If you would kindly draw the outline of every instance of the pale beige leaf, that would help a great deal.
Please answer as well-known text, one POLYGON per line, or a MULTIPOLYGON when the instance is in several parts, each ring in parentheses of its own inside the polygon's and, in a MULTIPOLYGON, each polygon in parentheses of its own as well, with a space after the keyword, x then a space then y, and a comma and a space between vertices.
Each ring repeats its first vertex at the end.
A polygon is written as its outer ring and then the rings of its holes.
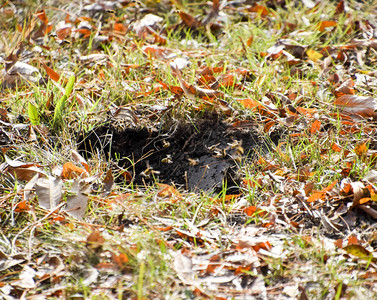
POLYGON ((87 193, 89 192, 90 186, 89 184, 85 183, 85 181, 81 181, 75 180, 73 184, 72 185, 70 192, 72 195, 67 197, 66 213, 67 212, 68 213, 75 218, 79 220, 82 220, 85 213, 87 207, 88 197, 87 193))
POLYGON ((57 207, 62 197, 62 180, 59 178, 49 177, 51 178, 39 178, 35 185, 35 189, 38 197, 39 204, 42 208, 47 209, 53 209, 57 207))

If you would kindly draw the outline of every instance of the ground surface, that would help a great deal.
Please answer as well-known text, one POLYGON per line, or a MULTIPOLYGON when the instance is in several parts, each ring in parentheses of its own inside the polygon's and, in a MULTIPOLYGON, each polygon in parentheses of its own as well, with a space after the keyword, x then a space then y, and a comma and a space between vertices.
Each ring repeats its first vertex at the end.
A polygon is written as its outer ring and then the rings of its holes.
POLYGON ((169 124, 168 129, 148 128, 118 128, 113 124, 96 128, 83 139, 79 148, 83 150, 83 154, 101 151, 109 153, 113 159, 120 158, 119 165, 130 172, 133 182, 139 185, 153 183, 157 178, 161 183, 174 184, 178 187, 193 191, 198 191, 202 190, 214 193, 219 193, 225 183, 229 192, 236 193, 241 183, 241 174, 238 174, 239 165, 245 163, 247 159, 256 158, 255 152, 261 153, 267 149, 267 140, 257 134, 250 124, 250 128, 238 129, 224 123, 221 119, 221 115, 211 114, 195 120, 195 124, 177 121, 169 124))
POLYGON ((0 298, 9 299, 361 299, 377 298, 377 203, 377 99, 377 7, 373 1, 177 1, 25 0, 0 3, 0 255, 0 298))

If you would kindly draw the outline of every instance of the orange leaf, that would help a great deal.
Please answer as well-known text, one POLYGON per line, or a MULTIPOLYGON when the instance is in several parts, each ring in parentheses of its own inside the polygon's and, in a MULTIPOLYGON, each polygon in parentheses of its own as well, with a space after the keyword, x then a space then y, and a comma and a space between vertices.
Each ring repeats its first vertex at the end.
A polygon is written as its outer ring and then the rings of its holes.
POLYGON ((344 95, 352 95, 355 93, 354 86, 355 85, 353 80, 352 81, 352 77, 344 82, 334 91, 334 95, 337 97, 335 98, 339 98, 344 95))
POLYGON ((58 82, 60 78, 60 75, 57 73, 52 69, 45 64, 44 63, 42 64, 46 72, 50 79, 51 79, 56 82, 58 82))
POLYGON ((360 244, 356 236, 357 235, 352 234, 354 235, 352 235, 349 237, 347 245, 358 245, 360 244))
POLYGON ((91 33, 91 30, 86 28, 78 28, 80 29, 76 29, 75 32, 77 32, 81 34, 82 34, 82 38, 86 38, 90 37, 91 33))
POLYGON ((327 187, 322 190, 322 192, 327 192, 333 189, 333 188, 336 184, 338 181, 339 180, 336 180, 333 182, 327 187))
POLYGON ((37 12, 36 15, 43 23, 47 25, 48 21, 48 19, 46 15, 44 10, 41 10, 37 12))
POLYGON ((82 175, 82 174, 86 174, 85 170, 84 170, 81 168, 77 167, 70 162, 68 162, 63 165, 63 169, 61 175, 62 179, 70 179, 78 177, 82 175))
POLYGON ((171 230, 174 228, 171 226, 167 226, 169 227, 153 227, 156 229, 162 232, 166 232, 171 230))
POLYGON ((114 25, 114 31, 121 32, 126 32, 127 30, 127 28, 121 23, 120 22, 116 22, 114 25))
POLYGON ((300 113, 311 117, 311 115, 312 117, 314 113, 315 114, 318 110, 314 108, 310 108, 296 107, 296 110, 300 113))
POLYGON ((251 267, 251 265, 250 265, 246 267, 239 266, 235 271, 235 275, 239 275, 248 272, 246 271, 250 271, 251 267))
POLYGON ((111 253, 111 257, 113 261, 120 269, 122 269, 126 266, 125 265, 129 260, 127 255, 122 253, 118 255, 114 254, 116 253, 111 253))
POLYGON ((181 200, 182 198, 181 194, 174 188, 172 186, 165 184, 158 184, 161 189, 160 190, 157 194, 158 197, 163 198, 171 198, 172 202, 173 201, 181 200))
POLYGON ((313 134, 314 134, 320 130, 321 125, 321 121, 317 120, 315 120, 312 125, 310 129, 310 133, 313 134))
POLYGON ((343 248, 343 239, 339 239, 335 241, 334 244, 335 246, 339 248, 343 248))
POLYGON ((317 30, 322 31, 320 32, 324 32, 328 27, 333 27, 337 25, 337 22, 333 21, 323 21, 319 22, 317 26, 317 30))
POLYGON ((254 40, 254 36, 252 36, 246 41, 246 45, 249 47, 250 47, 254 40))
POLYGON ((71 35, 72 29, 71 27, 66 27, 62 28, 56 31, 56 34, 59 39, 63 40, 69 36, 71 35))
POLYGON ((313 202, 319 200, 323 198, 325 194, 324 192, 316 192, 312 194, 307 200, 307 202, 313 202))
POLYGON ((254 246, 251 247, 257 252, 261 249, 269 251, 271 248, 271 246, 269 242, 268 241, 266 242, 261 242, 254 246))
POLYGON ((271 128, 276 122, 274 121, 270 121, 266 123, 264 127, 264 132, 267 133, 269 132, 271 128))
POLYGON ((14 211, 17 212, 21 212, 30 210, 30 207, 28 205, 26 200, 19 202, 16 206, 14 211))
POLYGON ((240 103, 246 108, 255 110, 256 108, 260 106, 259 102, 255 100, 249 99, 241 99, 243 100, 238 100, 239 104, 240 103))
POLYGON ((262 16, 267 16, 270 12, 268 8, 264 6, 260 5, 256 5, 254 6, 253 6, 249 8, 248 9, 249 12, 254 12, 261 15, 262 16))
POLYGON ((254 206, 250 206, 248 207, 243 210, 246 214, 248 216, 249 216, 253 217, 257 215, 264 216, 266 215, 266 212, 265 211, 258 208, 254 206))
POLYGON ((365 142, 361 144, 356 145, 354 149, 355 152, 358 157, 361 158, 365 157, 368 151, 368 147, 367 145, 368 141, 366 142, 365 142))
POLYGON ((341 148, 335 143, 334 142, 331 146, 331 149, 335 152, 341 152, 341 148))

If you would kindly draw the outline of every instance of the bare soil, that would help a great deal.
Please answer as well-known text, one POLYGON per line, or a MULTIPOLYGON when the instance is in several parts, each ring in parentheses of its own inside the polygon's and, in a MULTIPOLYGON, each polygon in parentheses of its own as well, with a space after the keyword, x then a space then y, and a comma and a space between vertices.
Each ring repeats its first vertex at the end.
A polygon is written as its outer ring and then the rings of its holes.
POLYGON ((110 123, 103 126, 98 127, 89 133, 82 142, 80 148, 83 153, 102 151, 107 157, 118 158, 120 166, 130 172, 133 178, 133 183, 139 185, 152 183, 156 180, 162 183, 172 184, 191 191, 198 191, 202 190, 218 192, 226 183, 229 194, 235 192, 238 188, 240 183, 239 168, 246 159, 253 159, 255 153, 267 149, 267 142, 261 138, 253 127, 238 129, 222 121, 220 116, 214 114, 190 123, 183 121, 171 123, 163 129, 142 127, 136 128, 127 127, 122 129, 110 123))

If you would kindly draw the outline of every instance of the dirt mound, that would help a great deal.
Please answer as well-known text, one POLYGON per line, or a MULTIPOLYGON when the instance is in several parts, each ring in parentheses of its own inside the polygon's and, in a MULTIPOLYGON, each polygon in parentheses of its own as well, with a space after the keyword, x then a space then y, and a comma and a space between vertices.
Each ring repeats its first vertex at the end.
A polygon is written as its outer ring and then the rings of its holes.
POLYGON ((192 191, 207 190, 219 191, 225 181, 229 189, 238 187, 240 179, 239 171, 239 164, 246 159, 251 159, 256 150, 266 149, 265 141, 260 139, 254 129, 236 129, 224 123, 216 117, 212 117, 190 123, 173 123, 164 130, 145 128, 130 128, 120 129, 110 124, 96 128, 85 137, 79 148, 84 153, 92 153, 97 150, 104 151, 106 156, 119 160, 119 165, 128 170, 132 175, 135 184, 148 184, 157 179, 161 183, 174 184, 192 191))

